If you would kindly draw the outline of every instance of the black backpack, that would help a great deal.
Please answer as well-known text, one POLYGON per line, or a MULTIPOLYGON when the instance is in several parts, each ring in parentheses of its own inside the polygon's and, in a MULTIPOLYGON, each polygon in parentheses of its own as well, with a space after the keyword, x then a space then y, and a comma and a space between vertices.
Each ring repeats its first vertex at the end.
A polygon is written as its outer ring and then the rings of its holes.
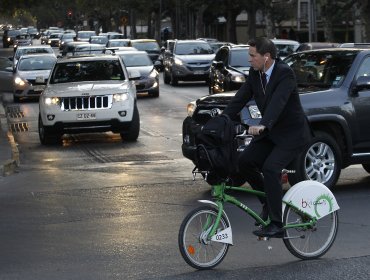
POLYGON ((206 180, 209 184, 216 184, 227 181, 234 177, 237 172, 237 140, 235 140, 237 123, 233 121, 226 115, 218 115, 207 122, 196 136, 197 140, 197 147, 195 163, 197 169, 207 173, 206 180))

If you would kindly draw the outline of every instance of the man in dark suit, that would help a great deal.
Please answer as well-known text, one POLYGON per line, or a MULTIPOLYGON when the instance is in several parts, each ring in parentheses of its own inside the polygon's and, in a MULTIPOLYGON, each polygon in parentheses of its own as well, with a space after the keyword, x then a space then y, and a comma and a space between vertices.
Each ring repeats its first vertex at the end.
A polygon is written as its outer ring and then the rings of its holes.
POLYGON ((238 163, 239 171, 251 185, 254 189, 266 191, 266 198, 261 200, 263 206, 262 217, 266 220, 270 217, 271 222, 268 226, 253 232, 256 236, 281 238, 285 235, 282 226, 282 200, 283 192, 281 182, 281 172, 304 148, 310 140, 311 132, 300 102, 295 75, 291 68, 277 57, 277 50, 272 41, 264 37, 259 37, 249 42, 249 53, 251 66, 248 78, 231 101, 223 113, 228 115, 235 120, 238 114, 249 100, 253 97, 262 115, 261 122, 256 126, 248 127, 248 133, 254 135, 254 139, 241 154, 238 163))

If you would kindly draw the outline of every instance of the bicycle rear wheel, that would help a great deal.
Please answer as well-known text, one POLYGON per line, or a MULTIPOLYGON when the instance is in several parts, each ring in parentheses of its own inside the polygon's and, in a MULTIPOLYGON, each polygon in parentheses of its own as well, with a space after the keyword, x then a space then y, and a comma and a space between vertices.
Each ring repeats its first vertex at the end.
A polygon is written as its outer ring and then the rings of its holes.
MULTIPOLYGON (((321 257, 330 249, 336 237, 338 228, 338 212, 334 211, 318 220, 316 224, 313 227, 305 229, 301 228, 294 228, 286 229, 285 239, 283 240, 288 250, 295 256, 303 260, 314 259, 321 257)), ((306 222, 302 216, 289 206, 287 206, 284 212, 283 221, 283 225, 296 224, 306 222)))
MULTIPOLYGON (((217 215, 217 210, 210 206, 202 206, 202 207, 195 209, 188 214, 183 221, 180 227, 178 239, 179 248, 182 256, 189 265, 199 270, 210 269, 218 265, 226 255, 229 247, 229 244, 212 241, 207 239, 208 234, 215 222, 217 215)), ((229 227, 227 219, 223 216, 222 216, 216 232, 219 232, 229 227)))

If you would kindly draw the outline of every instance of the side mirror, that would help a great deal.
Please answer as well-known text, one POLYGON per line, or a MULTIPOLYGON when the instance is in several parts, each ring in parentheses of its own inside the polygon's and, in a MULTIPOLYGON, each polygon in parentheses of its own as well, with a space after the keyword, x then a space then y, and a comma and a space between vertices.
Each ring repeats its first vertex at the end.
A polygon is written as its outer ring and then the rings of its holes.
POLYGON ((129 80, 136 80, 140 79, 140 72, 136 70, 130 70, 128 71, 129 73, 129 80))
POLYGON ((11 61, 14 61, 14 56, 10 57, 7 58, 11 61))
POLYGON ((360 91, 364 89, 366 89, 370 90, 370 76, 359 76, 357 80, 353 82, 352 88, 352 92, 353 94, 357 94, 360 91))
POLYGON ((212 64, 216 69, 220 69, 224 67, 224 65, 223 61, 213 61, 212 64))
POLYGON ((166 50, 165 47, 161 47, 161 51, 162 53, 166 50))

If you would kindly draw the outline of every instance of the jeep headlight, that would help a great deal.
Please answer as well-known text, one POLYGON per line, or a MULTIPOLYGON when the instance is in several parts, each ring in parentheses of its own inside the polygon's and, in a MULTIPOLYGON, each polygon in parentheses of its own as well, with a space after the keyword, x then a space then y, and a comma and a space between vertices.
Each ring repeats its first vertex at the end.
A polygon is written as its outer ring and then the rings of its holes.
POLYGON ((248 107, 248 109, 252 119, 257 119, 261 118, 261 114, 257 106, 256 105, 252 105, 248 107))
POLYGON ((113 95, 113 98, 115 102, 117 102, 124 101, 128 99, 128 95, 125 93, 117 93, 113 95))
POLYGON ((187 106, 187 113, 189 117, 193 117, 192 116, 196 108, 196 103, 197 102, 194 101, 190 102, 187 106))
POLYGON ((180 59, 176 57, 175 59, 174 57, 174 63, 178 65, 183 65, 183 61, 180 59))
POLYGON ((60 103, 60 98, 58 97, 46 97, 44 100, 45 105, 59 105, 60 103))
POLYGON ((20 77, 15 77, 14 82, 16 85, 20 86, 24 86, 27 82, 27 80, 25 80, 20 77))

